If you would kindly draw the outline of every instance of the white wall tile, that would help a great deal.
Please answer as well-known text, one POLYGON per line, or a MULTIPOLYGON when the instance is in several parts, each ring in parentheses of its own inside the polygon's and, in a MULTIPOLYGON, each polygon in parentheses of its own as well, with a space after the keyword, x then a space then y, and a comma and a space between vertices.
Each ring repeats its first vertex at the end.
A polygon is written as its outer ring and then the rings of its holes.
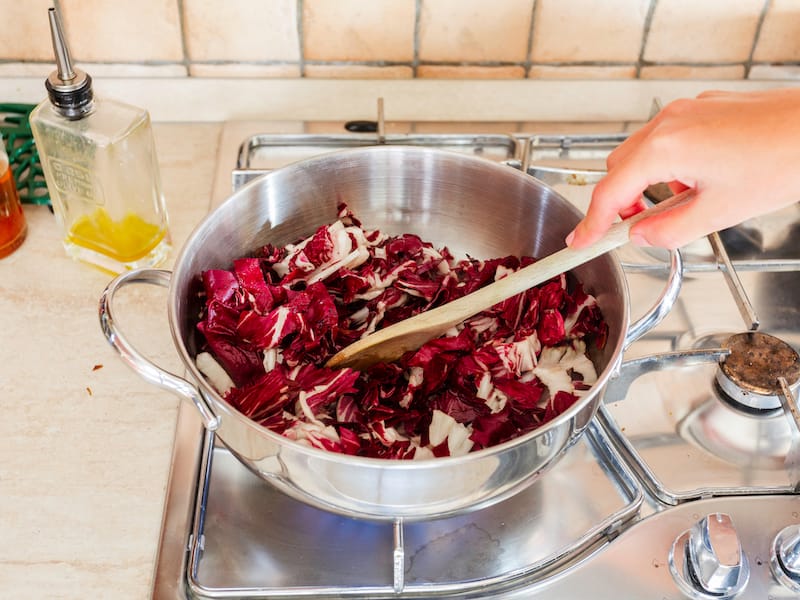
POLYGON ((419 58, 423 61, 526 61, 533 6, 533 0, 496 0, 489 2, 482 0, 422 0, 419 29, 419 58))
POLYGON ((138 0, 134 2, 110 2, 103 0, 73 0, 59 2, 64 24, 73 55, 76 60, 91 62, 128 62, 179 61, 183 59, 180 22, 178 6, 175 0, 138 0))
POLYGON ((800 80, 800 65, 753 65, 748 75, 748 79, 755 80, 800 80))
POLYGON ((532 56, 533 62, 562 62, 605 61, 632 62, 638 60, 641 48, 644 26, 650 0, 604 0, 601 4, 594 0, 537 0, 534 21, 532 56))
POLYGON ((297 3, 293 0, 226 0, 223 7, 217 0, 183 0, 187 49, 190 59, 200 61, 296 61, 300 59, 299 41, 297 27, 297 3))
POLYGON ((300 64, 286 64, 264 65, 232 62, 223 64, 192 63, 189 67, 189 74, 193 77, 224 78, 300 78, 300 64))
POLYGON ((768 11, 765 16, 753 57, 754 61, 800 61, 800 3, 796 0, 772 0, 768 11))
POLYGON ((48 13, 48 8, 52 6, 52 0, 0 0, 0 14, 2 33, 0 33, 0 58, 16 60, 42 60, 54 63, 54 58, 50 33, 48 13))
MULTIPOLYGON (((580 79, 668 78, 757 79, 795 79, 800 63, 800 0, 491 0, 226 0, 139 0, 132 2, 101 0, 58 0, 73 59, 97 77, 140 77, 363 78, 580 79)), ((45 77, 54 67, 47 12, 54 0, 0 0, 3 28, 0 37, 0 77, 45 77)))
POLYGON ((658 0, 654 13, 644 53, 644 60, 654 62, 686 62, 697 63, 720 62, 742 62, 747 60, 751 51, 760 14, 765 0, 658 0))
POLYGON ((636 65, 607 66, 573 65, 552 66, 548 65, 535 65, 531 67, 528 77, 532 79, 572 79, 576 80, 583 79, 631 79, 636 77, 636 65))
POLYGON ((378 2, 365 2, 361 0, 303 0, 303 29, 305 60, 373 61, 412 61, 414 54, 415 0, 382 0, 378 2))
POLYGON ((185 65, 181 64, 148 65, 124 63, 115 64, 113 63, 78 63, 78 66, 94 77, 186 77, 189 71, 185 65))
POLYGON ((654 65, 641 68, 640 79, 697 79, 720 80, 738 80, 744 77, 745 69, 744 65, 707 66, 673 65, 654 65))
POLYGON ((420 65, 417 71, 417 76, 421 78, 456 79, 523 79, 525 76, 525 69, 521 66, 475 66, 469 65, 465 66, 453 65, 420 65))
POLYGON ((409 79, 413 77, 413 68, 410 66, 381 66, 359 65, 317 65, 307 64, 305 67, 305 76, 311 78, 346 79, 409 79))

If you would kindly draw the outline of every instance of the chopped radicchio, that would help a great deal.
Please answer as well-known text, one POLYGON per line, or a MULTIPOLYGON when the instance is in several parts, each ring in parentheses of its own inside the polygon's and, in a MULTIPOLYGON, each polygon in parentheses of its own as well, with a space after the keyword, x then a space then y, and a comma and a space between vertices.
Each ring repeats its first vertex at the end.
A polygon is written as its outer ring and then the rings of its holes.
POLYGON ((246 416, 288 438, 318 448, 353 455, 399 459, 453 456, 499 444, 539 427, 568 409, 598 380, 595 368, 587 356, 587 343, 604 346, 608 330, 595 299, 578 283, 569 286, 565 274, 495 305, 391 364, 377 364, 364 372, 320 367, 337 351, 371 332, 465 295, 533 262, 532 257, 456 260, 446 248, 440 249, 412 234, 392 236, 365 229, 344 204, 335 223, 320 227, 311 237, 283 248, 267 245, 252 257, 235 260, 232 270, 210 270, 203 273, 204 307, 198 328, 207 343, 196 364, 227 400, 246 416))

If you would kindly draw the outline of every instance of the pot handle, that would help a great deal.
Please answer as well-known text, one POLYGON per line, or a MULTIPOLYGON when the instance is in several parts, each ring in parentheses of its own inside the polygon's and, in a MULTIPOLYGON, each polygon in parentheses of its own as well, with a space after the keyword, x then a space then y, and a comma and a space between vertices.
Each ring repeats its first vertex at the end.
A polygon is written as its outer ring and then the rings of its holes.
POLYGON ((130 284, 145 283, 169 287, 172 272, 159 269, 139 269, 125 272, 114 278, 105 289, 99 301, 99 314, 100 324, 107 340, 118 353, 124 362, 147 381, 192 402, 198 410, 205 426, 210 431, 215 431, 219 426, 220 420, 211 410, 195 386, 186 380, 160 368, 137 351, 124 336, 116 323, 113 305, 114 297, 118 290, 130 284))
POLYGON ((676 249, 670 251, 670 269, 667 284, 653 307, 639 319, 630 325, 626 334, 623 344, 623 350, 627 349, 631 344, 659 324, 670 311, 676 300, 681 288, 683 279, 683 261, 680 251, 676 249))

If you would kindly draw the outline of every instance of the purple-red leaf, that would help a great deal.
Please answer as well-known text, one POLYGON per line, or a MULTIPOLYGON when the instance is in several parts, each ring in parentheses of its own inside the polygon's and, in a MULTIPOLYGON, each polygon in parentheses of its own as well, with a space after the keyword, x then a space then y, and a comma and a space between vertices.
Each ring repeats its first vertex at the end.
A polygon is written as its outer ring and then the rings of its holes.
POLYGON ((297 442, 330 451, 381 458, 406 459, 448 455, 492 446, 531 431, 567 410, 593 383, 594 374, 584 379, 575 358, 590 340, 602 348, 609 331, 594 298, 565 275, 503 301, 392 364, 376 364, 365 372, 326 369, 322 366, 331 355, 364 335, 463 296, 535 261, 530 257, 455 260, 447 248, 437 248, 413 234, 390 236, 365 228, 343 203, 336 224, 321 227, 309 238, 283 248, 265 245, 254 256, 237 259, 230 270, 210 270, 203 273, 204 309, 197 326, 207 349, 236 384, 225 398, 246 416, 297 442), (544 348, 551 349, 541 367, 537 364, 544 348))

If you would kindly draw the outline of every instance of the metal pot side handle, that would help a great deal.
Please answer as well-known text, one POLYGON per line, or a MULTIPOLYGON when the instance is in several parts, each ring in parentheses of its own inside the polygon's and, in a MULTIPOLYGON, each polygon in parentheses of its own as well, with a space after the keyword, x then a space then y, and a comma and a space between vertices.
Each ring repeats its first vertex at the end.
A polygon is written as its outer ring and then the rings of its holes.
POLYGON ((660 323, 671 310, 680 292, 683 280, 683 261, 680 250, 670 250, 670 267, 668 280, 664 289, 654 305, 645 315, 630 325, 626 334, 623 345, 623 350, 627 349, 630 345, 660 323))
POLYGON ((171 275, 170 271, 155 269, 139 269, 122 273, 111 281, 105 289, 99 301, 99 313, 100 325, 107 340, 118 353, 124 362, 147 381, 192 402, 199 412, 205 427, 210 431, 215 431, 220 425, 219 419, 208 406, 195 386, 188 381, 159 367, 139 353, 124 336, 116 323, 113 305, 114 297, 118 290, 130 284, 145 283, 169 287, 171 275))
POLYGON ((603 401, 604 405, 622 401, 626 399, 629 388, 635 380, 648 373, 664 370, 718 362, 730 354, 730 350, 725 348, 706 348, 704 349, 681 350, 647 355, 626 361, 621 364, 620 373, 607 388, 603 401))

